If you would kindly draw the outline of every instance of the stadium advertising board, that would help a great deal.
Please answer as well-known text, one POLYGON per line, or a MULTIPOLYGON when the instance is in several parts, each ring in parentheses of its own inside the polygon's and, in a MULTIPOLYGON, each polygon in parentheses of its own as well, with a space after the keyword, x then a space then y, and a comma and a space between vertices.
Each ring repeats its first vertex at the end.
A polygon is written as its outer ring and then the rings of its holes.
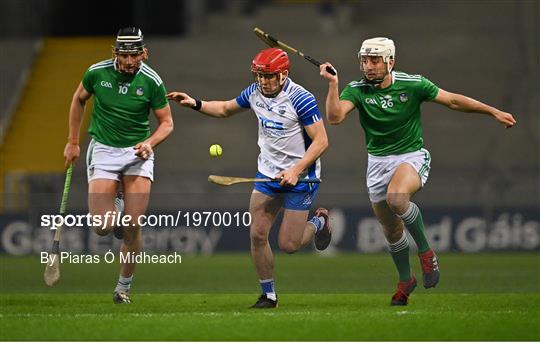
MULTIPOLYGON (((533 251, 540 251, 540 223, 539 212, 533 208, 500 209, 485 213, 475 208, 464 209, 426 209, 424 217, 428 239, 436 250, 442 252, 533 251)), ((194 217, 191 211, 189 220, 184 216, 180 222, 162 223, 167 225, 143 225, 143 242, 144 250, 150 252, 178 252, 184 254, 209 254, 222 251, 247 251, 249 244, 249 220, 247 216, 235 218, 235 213, 243 214, 242 210, 231 212, 211 212, 205 224, 204 215, 194 217)), ((368 209, 359 210, 351 208, 335 208, 331 211, 333 238, 331 245, 324 253, 329 254, 344 252, 375 253, 385 251, 387 246, 377 221, 368 209)), ((49 249, 52 239, 52 234, 49 227, 40 226, 41 216, 7 215, 0 216, 0 253, 11 255, 27 255, 38 254, 49 249)), ((105 254, 110 248, 116 252, 121 241, 114 239, 111 235, 104 237, 94 234, 85 226, 73 226, 67 225, 62 238, 62 250, 77 253, 105 254)), ((270 239, 273 246, 277 246, 277 231, 275 227, 271 233, 270 239)), ((168 214, 171 218, 175 218, 177 214, 168 214)))

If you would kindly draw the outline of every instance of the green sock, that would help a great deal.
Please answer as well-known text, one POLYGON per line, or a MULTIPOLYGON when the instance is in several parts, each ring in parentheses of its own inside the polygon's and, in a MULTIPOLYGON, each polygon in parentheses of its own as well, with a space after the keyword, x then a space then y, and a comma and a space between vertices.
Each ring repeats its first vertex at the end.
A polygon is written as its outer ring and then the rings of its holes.
POLYGON ((410 202, 409 206, 405 213, 399 216, 404 222, 406 227, 413 238, 418 248, 418 253, 423 253, 429 250, 430 248, 425 235, 425 229, 421 213, 418 207, 414 202, 410 202))
POLYGON ((389 246, 390 253, 395 264, 398 270, 399 276, 400 281, 405 281, 411 279, 411 272, 409 260, 409 245, 406 234, 404 231, 402 238, 395 243, 390 243, 389 246))

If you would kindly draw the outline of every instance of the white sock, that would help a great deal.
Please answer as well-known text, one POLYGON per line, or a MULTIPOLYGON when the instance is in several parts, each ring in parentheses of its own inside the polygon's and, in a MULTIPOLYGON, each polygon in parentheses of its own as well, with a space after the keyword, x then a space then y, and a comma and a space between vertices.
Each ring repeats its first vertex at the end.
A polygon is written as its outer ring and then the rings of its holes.
POLYGON ((265 293, 267 298, 271 300, 276 301, 277 299, 276 293, 272 293, 274 292, 270 293, 265 293))
POLYGON ((307 222, 310 223, 314 226, 315 233, 316 233, 322 229, 324 227, 325 223, 326 222, 324 217, 323 216, 319 216, 321 217, 314 216, 307 222))
POLYGON ((131 284, 133 277, 133 275, 129 277, 124 277, 121 275, 120 274, 119 279, 117 285, 115 289, 115 292, 121 291, 124 292, 129 292, 131 284))

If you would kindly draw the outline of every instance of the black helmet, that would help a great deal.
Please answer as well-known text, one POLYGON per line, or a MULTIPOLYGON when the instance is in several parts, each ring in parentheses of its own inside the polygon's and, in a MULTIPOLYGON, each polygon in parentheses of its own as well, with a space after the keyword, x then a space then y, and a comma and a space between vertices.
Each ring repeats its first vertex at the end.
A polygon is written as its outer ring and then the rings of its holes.
POLYGON ((137 54, 143 52, 145 47, 142 31, 138 28, 134 27, 127 27, 119 30, 117 35, 116 42, 114 49, 115 53, 137 54))

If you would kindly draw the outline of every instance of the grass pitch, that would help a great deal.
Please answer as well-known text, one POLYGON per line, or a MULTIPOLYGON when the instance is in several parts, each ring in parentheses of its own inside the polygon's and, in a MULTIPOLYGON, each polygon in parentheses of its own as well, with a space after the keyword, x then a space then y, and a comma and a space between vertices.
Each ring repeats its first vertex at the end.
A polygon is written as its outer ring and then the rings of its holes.
MULTIPOLYGON (((385 255, 365 255, 349 254, 326 258, 308 254, 292 256, 276 255, 276 276, 280 308, 262 311, 247 309, 257 298, 260 289, 248 255, 185 256, 181 265, 141 265, 137 272, 132 294, 134 303, 128 306, 112 304, 112 289, 116 281, 117 265, 102 264, 94 265, 62 265, 62 282, 54 289, 47 289, 42 280, 43 267, 36 257, 26 258, 1 257, 0 265, 0 340, 304 340, 540 340, 540 255, 532 254, 452 254, 440 256, 442 272, 441 283, 436 289, 425 290, 419 285, 406 307, 390 307, 389 303, 396 281, 390 257, 385 255)), ((413 268, 419 277, 418 261, 412 256, 413 268)))

